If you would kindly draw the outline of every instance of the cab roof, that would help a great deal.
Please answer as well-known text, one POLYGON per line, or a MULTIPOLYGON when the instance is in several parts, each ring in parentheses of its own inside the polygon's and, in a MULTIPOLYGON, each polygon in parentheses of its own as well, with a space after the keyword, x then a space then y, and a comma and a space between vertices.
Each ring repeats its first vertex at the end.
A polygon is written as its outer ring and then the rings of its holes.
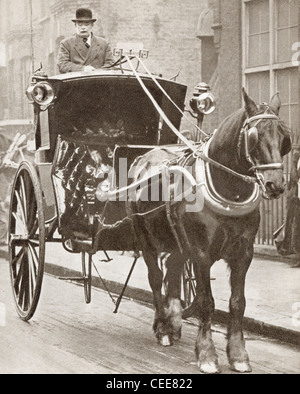
MULTIPOLYGON (((101 79, 104 78, 116 77, 122 79, 136 79, 135 74, 130 70, 122 69, 98 69, 92 72, 82 72, 84 71, 77 72, 73 72, 46 77, 40 76, 34 76, 35 81, 44 81, 48 80, 49 82, 54 81, 69 82, 81 80, 101 79)), ((165 78, 152 74, 155 78, 159 81, 170 83, 175 85, 184 86, 186 85, 177 82, 170 79, 165 78)), ((138 72, 138 75, 143 79, 151 80, 152 78, 147 74, 138 72)))

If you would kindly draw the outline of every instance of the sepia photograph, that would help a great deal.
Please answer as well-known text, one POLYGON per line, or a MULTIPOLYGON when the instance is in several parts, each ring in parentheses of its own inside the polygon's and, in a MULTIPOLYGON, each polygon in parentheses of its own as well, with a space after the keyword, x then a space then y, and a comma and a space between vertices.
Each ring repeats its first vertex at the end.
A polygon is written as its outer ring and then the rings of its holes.
POLYGON ((202 374, 237 375, 300 374, 300 0, 0 0, 0 375, 98 375, 100 390, 198 389, 202 374))

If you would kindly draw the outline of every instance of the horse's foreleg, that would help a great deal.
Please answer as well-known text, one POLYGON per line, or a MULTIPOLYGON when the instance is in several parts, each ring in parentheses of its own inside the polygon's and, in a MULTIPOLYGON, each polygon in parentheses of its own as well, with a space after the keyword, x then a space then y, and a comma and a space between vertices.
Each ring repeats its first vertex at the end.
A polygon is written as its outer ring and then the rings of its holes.
POLYGON ((167 300, 166 311, 171 328, 172 332, 172 338, 174 341, 181 339, 182 320, 181 289, 181 280, 183 268, 184 261, 182 256, 179 252, 173 252, 168 258, 166 263, 167 269, 166 282, 167 280, 167 300))
POLYGON ((246 350, 244 337, 242 329, 242 325, 246 303, 244 292, 246 274, 252 259, 252 255, 251 257, 245 255, 239 262, 229 263, 231 268, 231 295, 229 307, 230 307, 230 315, 228 329, 228 338, 227 353, 230 365, 233 370, 239 372, 251 372, 251 368, 248 355, 246 350))
POLYGON ((214 300, 212 294, 210 282, 210 269, 211 265, 208 257, 203 255, 196 263, 196 266, 194 262, 194 268, 197 281, 197 293, 196 298, 198 306, 199 330, 195 350, 201 372, 214 374, 220 372, 218 364, 218 359, 212 337, 211 326, 212 320, 212 316, 214 312, 214 300))
POLYGON ((143 256, 148 268, 148 277, 149 283, 153 293, 153 301, 155 309, 155 318, 153 326, 154 331, 159 343, 163 346, 168 346, 172 345, 171 335, 172 331, 168 319, 167 309, 162 294, 162 289, 163 275, 158 265, 158 257, 156 253, 148 250, 143 250, 143 256))

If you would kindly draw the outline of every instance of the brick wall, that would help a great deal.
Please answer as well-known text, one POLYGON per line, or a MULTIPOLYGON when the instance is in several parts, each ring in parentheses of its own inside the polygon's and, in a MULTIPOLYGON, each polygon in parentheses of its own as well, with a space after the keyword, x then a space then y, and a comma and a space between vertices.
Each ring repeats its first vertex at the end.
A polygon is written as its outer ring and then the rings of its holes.
MULTIPOLYGON (((145 49, 149 49, 150 54, 146 64, 153 73, 160 73, 167 78, 173 77, 179 73, 177 81, 188 85, 187 106, 195 85, 201 81, 201 42, 196 36, 199 16, 203 8, 207 6, 208 0, 127 0, 101 0, 93 1, 49 0, 46 14, 42 16, 45 9, 38 0, 33 0, 33 10, 34 32, 33 40, 34 46, 34 63, 35 69, 39 67, 40 61, 50 74, 57 73, 56 62, 58 44, 57 40, 74 34, 74 26, 71 20, 75 15, 76 8, 83 6, 92 8, 94 15, 98 20, 95 25, 94 33, 107 38, 113 47, 120 43, 129 42, 142 43, 145 49)), ((26 10, 27 17, 24 16, 24 7, 13 6, 14 23, 19 20, 23 24, 10 24, 9 29, 9 40, 6 40, 8 56, 8 62, 13 60, 14 68, 13 73, 18 74, 21 69, 22 57, 30 55, 30 19, 27 18, 30 10, 26 10)), ((11 116, 18 116, 21 110, 24 93, 20 86, 19 76, 10 79, 10 91, 19 92, 14 97, 14 108, 10 108, 11 116)), ((14 4, 19 3, 24 5, 25 0, 15 0, 14 4)))
MULTIPOLYGON (((201 79, 201 42, 196 36, 196 30, 199 16, 203 8, 207 5, 207 0, 150 0, 146 1, 136 0, 125 1, 121 0, 100 1, 80 2, 80 6, 89 6, 97 19, 95 25, 94 32, 106 38, 114 48, 118 43, 140 43, 150 51, 149 58, 145 63, 153 73, 160 73, 170 79, 179 73, 178 81, 188 85, 188 95, 191 95, 194 87, 201 79)), ((74 17, 78 2, 73 2, 71 7, 60 9, 54 16, 55 22, 54 35, 68 36, 74 33, 74 26, 70 20, 74 17)))
POLYGON ((242 95, 241 90, 242 66, 242 51, 241 40, 242 36, 241 27, 241 0, 223 0, 220 2, 221 6, 222 24, 221 43, 219 57, 218 76, 219 80, 218 87, 218 96, 223 99, 219 104, 219 119, 223 119, 237 109, 241 107, 242 103, 241 99, 242 95))
MULTIPOLYGON (((241 0, 210 0, 210 4, 214 7, 214 16, 215 36, 214 34, 215 47, 218 53, 218 59, 216 68, 210 82, 212 91, 216 98, 217 106, 215 112, 204 120, 204 129, 209 130, 215 130, 222 120, 242 106, 242 47, 241 14, 241 0)), ((203 59, 204 63, 204 69, 210 65, 205 64, 205 59, 203 59)))
POLYGON ((152 72, 161 73, 166 77, 170 78, 180 73, 177 80, 188 85, 188 95, 192 94, 193 87, 201 80, 201 42, 196 36, 196 30, 199 16, 207 1, 199 0, 155 0, 147 1, 133 0, 125 2, 121 0, 110 0, 109 2, 101 0, 101 20, 104 34, 110 41, 112 45, 122 42, 141 42, 151 53, 146 63, 152 72))

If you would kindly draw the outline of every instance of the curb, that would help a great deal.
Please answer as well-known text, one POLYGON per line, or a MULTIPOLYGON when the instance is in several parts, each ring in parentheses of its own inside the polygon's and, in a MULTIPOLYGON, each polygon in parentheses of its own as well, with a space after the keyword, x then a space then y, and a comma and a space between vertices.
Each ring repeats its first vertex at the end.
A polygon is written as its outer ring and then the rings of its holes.
POLYGON ((292 255, 283 256, 279 255, 277 251, 275 246, 267 245, 254 245, 254 257, 266 259, 272 259, 272 261, 276 261, 286 263, 290 265, 292 265, 296 262, 298 262, 299 258, 298 259, 296 254, 292 255))
MULTIPOLYGON (((278 340, 291 345, 300 346, 300 332, 266 323, 262 321, 247 317, 244 317, 243 324, 245 330, 271 339, 278 340)), ((150 291, 145 290, 128 285, 124 293, 124 297, 148 304, 152 306, 153 297, 150 291)), ((111 294, 119 295, 123 288, 124 284, 104 279, 101 281, 97 276, 92 276, 92 286, 99 289, 106 291, 108 288, 111 294)), ((79 276, 78 271, 53 264, 47 263, 45 265, 45 272, 50 275, 56 277, 73 277, 79 276)), ((222 310, 215 310, 213 321, 214 323, 227 325, 229 313, 222 310)))

